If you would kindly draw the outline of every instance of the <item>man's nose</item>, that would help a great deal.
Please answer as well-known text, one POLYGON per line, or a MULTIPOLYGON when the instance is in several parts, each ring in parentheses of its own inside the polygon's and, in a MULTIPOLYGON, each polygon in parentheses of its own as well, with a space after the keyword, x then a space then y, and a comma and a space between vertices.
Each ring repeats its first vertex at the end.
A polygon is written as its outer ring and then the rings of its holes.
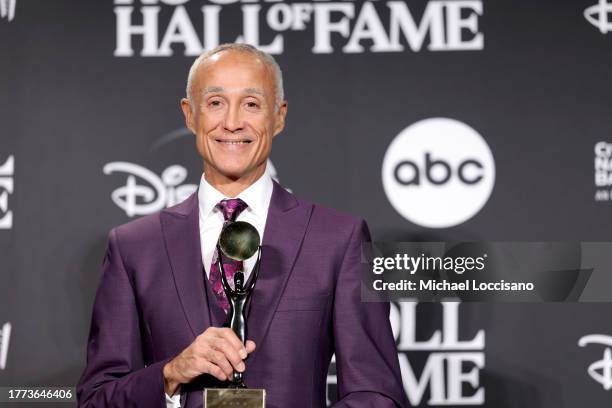
POLYGON ((240 131, 243 127, 243 122, 239 106, 230 106, 226 114, 224 122, 224 127, 227 131, 232 132, 240 131))

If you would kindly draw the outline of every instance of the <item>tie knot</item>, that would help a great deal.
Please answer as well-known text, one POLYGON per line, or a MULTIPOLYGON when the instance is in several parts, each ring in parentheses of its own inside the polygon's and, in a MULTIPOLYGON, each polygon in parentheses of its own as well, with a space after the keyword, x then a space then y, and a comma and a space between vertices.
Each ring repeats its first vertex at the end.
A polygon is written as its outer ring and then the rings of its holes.
POLYGON ((234 222, 241 212, 249 206, 242 200, 237 198, 235 199, 229 199, 220 201, 216 206, 223 214, 224 218, 226 222, 234 222))

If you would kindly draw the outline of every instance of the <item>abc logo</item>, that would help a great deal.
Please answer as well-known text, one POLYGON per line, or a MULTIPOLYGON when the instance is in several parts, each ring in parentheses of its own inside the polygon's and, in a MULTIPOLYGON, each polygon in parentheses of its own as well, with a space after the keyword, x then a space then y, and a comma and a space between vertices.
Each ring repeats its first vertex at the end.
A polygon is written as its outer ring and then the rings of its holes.
POLYGON ((418 122, 404 129, 390 144, 383 160, 382 173, 383 187, 390 202, 397 212, 413 223, 430 228, 442 228, 454 226, 466 221, 475 215, 486 203, 493 189, 495 178, 495 166, 492 154, 484 139, 474 129, 463 123, 449 118, 430 118, 418 122))

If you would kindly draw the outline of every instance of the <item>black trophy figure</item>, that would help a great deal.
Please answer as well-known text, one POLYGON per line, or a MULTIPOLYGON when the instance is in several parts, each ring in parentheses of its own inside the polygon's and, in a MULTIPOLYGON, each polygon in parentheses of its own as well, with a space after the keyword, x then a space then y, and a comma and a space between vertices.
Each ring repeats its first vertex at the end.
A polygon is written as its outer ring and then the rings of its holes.
MULTIPOLYGON (((261 255, 260 237, 254 226, 246 222, 239 221, 228 224, 222 231, 217 246, 218 258, 217 260, 222 279, 223 288, 229 303, 230 326, 244 345, 247 338, 247 329, 245 311, 245 306, 253 291, 259 274, 261 255), (258 256, 249 281, 245 283, 243 271, 237 270, 234 275, 234 289, 228 283, 222 260, 223 255, 235 261, 244 261, 254 255, 257 250, 258 256)), ((234 370, 230 388, 246 388, 243 379, 243 373, 234 370)))

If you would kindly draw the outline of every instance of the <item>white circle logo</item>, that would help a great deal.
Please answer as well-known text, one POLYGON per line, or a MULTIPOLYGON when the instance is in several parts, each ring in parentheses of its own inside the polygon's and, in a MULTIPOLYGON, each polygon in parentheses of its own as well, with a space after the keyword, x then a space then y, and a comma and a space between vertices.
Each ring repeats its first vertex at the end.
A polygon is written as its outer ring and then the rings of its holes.
POLYGON ((388 147, 383 161, 382 172, 383 187, 390 202, 397 212, 413 223, 430 228, 442 228, 454 226, 465 222, 479 212, 486 203, 493 189, 495 178, 495 166, 493 156, 487 144, 480 134, 469 126, 456 120, 447 118, 431 118, 417 122, 401 131, 388 147))

